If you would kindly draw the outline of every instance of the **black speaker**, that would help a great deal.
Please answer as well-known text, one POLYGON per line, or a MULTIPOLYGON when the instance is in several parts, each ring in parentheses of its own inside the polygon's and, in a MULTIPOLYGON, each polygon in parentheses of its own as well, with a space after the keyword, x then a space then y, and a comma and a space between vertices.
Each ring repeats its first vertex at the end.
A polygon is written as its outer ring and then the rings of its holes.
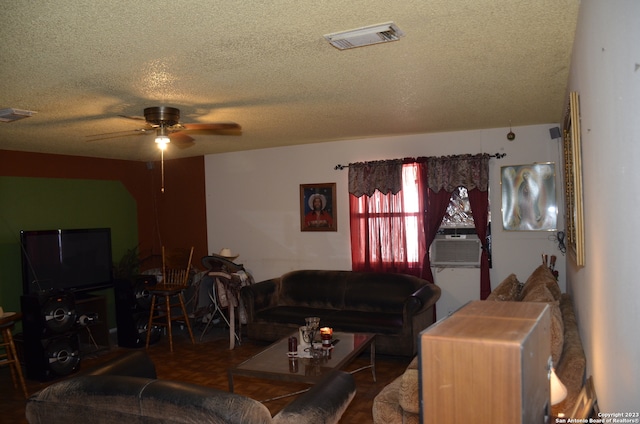
MULTIPOLYGON (((148 289, 156 284, 156 280, 155 276, 142 275, 136 277, 132 280, 119 279, 114 281, 114 287, 117 333, 118 345, 122 347, 135 348, 146 346, 147 330, 150 306, 151 301, 148 289)), ((156 343, 159 339, 161 335, 160 327, 154 326, 151 330, 150 344, 156 343)))
POLYGON ((23 353, 27 378, 44 381, 54 378, 71 374, 79 369, 80 363, 79 341, 76 324, 77 318, 75 307, 75 299, 72 293, 66 292, 43 292, 21 296, 22 319, 23 323, 23 353))
POLYGON ((561 134, 560 129, 559 127, 554 127, 549 129, 551 139, 556 139, 561 138, 561 134))
POLYGON ((64 334, 45 338, 36 341, 25 339, 24 344, 24 354, 27 378, 43 381, 69 375, 75 372, 79 369, 81 361, 79 347, 79 340, 77 331, 64 334))
POLYGON ((40 338, 63 333, 70 331, 75 327, 77 316, 75 308, 75 298, 73 294, 69 292, 42 292, 21 296, 21 305, 23 316, 23 330, 26 337, 40 338))

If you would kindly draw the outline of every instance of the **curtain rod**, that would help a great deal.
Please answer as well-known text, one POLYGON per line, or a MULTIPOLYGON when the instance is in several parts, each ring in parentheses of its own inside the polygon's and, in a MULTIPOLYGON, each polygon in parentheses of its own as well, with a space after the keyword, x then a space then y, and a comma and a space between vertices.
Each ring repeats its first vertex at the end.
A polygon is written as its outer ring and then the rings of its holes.
MULTIPOLYGON (((495 153, 497 154, 489 155, 489 157, 494 158, 500 159, 506 156, 508 154, 504 153, 495 153)), ((334 170, 342 170, 349 167, 349 165, 347 165, 337 164, 334 168, 334 170)))

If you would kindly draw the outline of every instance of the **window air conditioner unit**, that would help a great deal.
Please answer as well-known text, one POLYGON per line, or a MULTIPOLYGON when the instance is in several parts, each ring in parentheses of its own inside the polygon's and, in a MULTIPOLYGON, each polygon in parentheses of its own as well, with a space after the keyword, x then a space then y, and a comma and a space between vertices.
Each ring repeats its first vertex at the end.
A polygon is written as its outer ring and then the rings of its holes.
POLYGON ((480 241, 477 235, 437 235, 430 248, 430 253, 431 265, 435 267, 479 267, 480 263, 482 250, 480 241))

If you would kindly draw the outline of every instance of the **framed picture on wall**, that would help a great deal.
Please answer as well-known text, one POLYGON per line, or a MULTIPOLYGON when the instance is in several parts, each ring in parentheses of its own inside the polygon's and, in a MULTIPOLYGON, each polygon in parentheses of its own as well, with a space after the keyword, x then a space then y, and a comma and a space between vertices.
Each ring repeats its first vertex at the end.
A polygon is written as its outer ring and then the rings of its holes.
POLYGON ((565 209, 566 221, 567 249, 580 267, 585 265, 584 238, 583 200, 582 177, 581 146, 579 100, 578 93, 571 91, 563 128, 563 144, 565 180, 565 209))
POLYGON ((321 183, 319 184, 300 184, 300 213, 301 231, 337 231, 336 208, 336 183, 321 183))
POLYGON ((502 212, 502 221, 504 230, 525 231, 553 231, 557 229, 557 213, 555 174, 555 163, 535 163, 534 164, 505 166, 501 168, 502 212))

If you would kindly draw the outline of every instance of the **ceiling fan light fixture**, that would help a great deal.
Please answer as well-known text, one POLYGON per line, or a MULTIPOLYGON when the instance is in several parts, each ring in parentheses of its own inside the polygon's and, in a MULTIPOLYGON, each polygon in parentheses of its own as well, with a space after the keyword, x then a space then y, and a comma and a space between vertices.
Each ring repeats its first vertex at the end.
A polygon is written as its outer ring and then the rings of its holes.
POLYGON ((331 45, 341 50, 394 41, 405 35, 403 31, 399 29, 395 23, 391 22, 378 24, 350 30, 334 33, 324 35, 331 45))
POLYGON ((165 150, 167 146, 168 143, 170 143, 170 140, 168 136, 167 128, 163 125, 161 125, 157 130, 157 135, 155 139, 155 141, 158 145, 158 146, 161 150, 165 150))
POLYGON ((169 137, 165 136, 159 136, 155 138, 155 142, 159 145, 158 146, 161 150, 165 150, 167 146, 168 143, 170 143, 170 141, 169 137))

